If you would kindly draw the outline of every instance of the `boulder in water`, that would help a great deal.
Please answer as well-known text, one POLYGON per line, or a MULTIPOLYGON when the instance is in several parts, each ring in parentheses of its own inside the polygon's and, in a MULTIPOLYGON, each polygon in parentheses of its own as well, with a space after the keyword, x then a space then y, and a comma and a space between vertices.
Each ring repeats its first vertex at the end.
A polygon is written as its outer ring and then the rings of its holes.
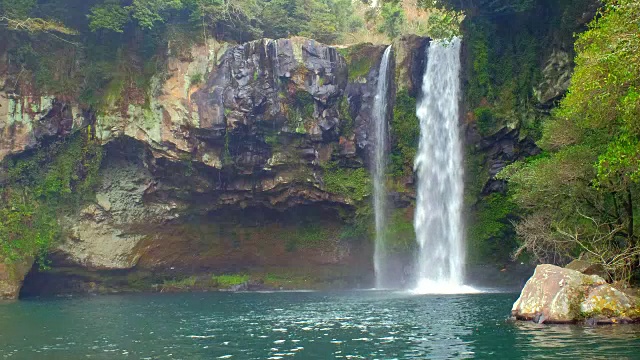
POLYGON ((640 322, 640 299, 629 295, 615 288, 606 282, 602 277, 595 275, 587 275, 571 269, 545 264, 537 267, 533 275, 527 282, 520 296, 513 306, 512 311, 512 316, 519 320, 532 321, 540 323, 572 323, 589 320, 586 322, 596 324, 615 323, 640 322))

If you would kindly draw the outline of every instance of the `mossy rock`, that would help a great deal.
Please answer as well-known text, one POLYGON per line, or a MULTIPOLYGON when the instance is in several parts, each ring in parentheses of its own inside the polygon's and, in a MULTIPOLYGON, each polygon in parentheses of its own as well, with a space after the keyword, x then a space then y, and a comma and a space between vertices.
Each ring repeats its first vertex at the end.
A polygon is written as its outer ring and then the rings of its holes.
POLYGON ((537 267, 533 275, 527 282, 519 298, 513 306, 512 315, 519 320, 526 320, 541 323, 573 323, 585 320, 594 324, 625 322, 640 322, 640 299, 627 294, 606 283, 604 279, 595 275, 586 275, 574 270, 559 267, 554 265, 544 264, 537 267))

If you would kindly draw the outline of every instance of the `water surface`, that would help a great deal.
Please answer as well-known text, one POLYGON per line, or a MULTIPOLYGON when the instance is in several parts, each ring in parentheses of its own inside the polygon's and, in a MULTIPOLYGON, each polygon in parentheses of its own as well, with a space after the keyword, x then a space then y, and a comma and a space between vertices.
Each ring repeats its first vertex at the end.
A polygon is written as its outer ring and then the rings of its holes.
POLYGON ((508 322, 507 315, 518 294, 481 294, 438 296, 417 296, 404 293, 362 291, 337 293, 212 293, 127 295, 31 300, 0 305, 0 358, 19 359, 283 359, 291 358, 302 359, 538 359, 555 358, 578 359, 640 359, 640 326, 611 326, 592 328, 573 326, 549 326, 508 322))

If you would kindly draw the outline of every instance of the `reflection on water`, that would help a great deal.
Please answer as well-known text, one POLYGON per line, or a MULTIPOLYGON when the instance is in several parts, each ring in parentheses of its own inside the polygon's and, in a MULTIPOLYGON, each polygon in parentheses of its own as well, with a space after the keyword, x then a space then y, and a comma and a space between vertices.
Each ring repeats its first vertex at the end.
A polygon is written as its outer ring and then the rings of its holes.
POLYGON ((640 326, 615 326, 592 328, 572 326, 550 326, 507 322, 507 315, 517 294, 485 294, 438 296, 417 296, 404 293, 367 291, 343 293, 257 293, 234 294, 228 293, 116 296, 28 301, 0 306, 0 358, 21 359, 282 359, 290 358, 309 359, 511 359, 580 358, 637 359, 640 346, 640 326))

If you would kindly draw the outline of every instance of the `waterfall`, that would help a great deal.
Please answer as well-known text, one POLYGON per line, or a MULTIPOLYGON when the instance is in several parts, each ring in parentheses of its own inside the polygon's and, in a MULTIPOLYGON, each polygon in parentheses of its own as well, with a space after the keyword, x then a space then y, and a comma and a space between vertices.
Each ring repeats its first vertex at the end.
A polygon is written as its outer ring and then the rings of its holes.
POLYGON ((387 209, 386 202, 387 198, 386 185, 386 174, 388 151, 387 139, 388 137, 388 128, 387 124, 389 80, 389 60, 391 52, 391 46, 388 46, 383 55, 379 70, 379 75, 373 109, 373 164, 372 168, 374 189, 373 197, 376 235, 375 244, 374 263, 377 288, 384 288, 390 286, 388 256, 385 236, 387 221, 387 209))
POLYGON ((414 223, 419 249, 417 264, 417 293, 449 293, 472 292, 472 288, 463 286, 464 248, 464 233, 462 217, 463 187, 463 168, 459 129, 460 71, 460 59, 461 39, 455 38, 450 41, 432 41, 427 52, 427 65, 423 77, 422 98, 417 107, 417 115, 420 121, 420 136, 419 147, 414 166, 417 174, 417 196, 414 223))

